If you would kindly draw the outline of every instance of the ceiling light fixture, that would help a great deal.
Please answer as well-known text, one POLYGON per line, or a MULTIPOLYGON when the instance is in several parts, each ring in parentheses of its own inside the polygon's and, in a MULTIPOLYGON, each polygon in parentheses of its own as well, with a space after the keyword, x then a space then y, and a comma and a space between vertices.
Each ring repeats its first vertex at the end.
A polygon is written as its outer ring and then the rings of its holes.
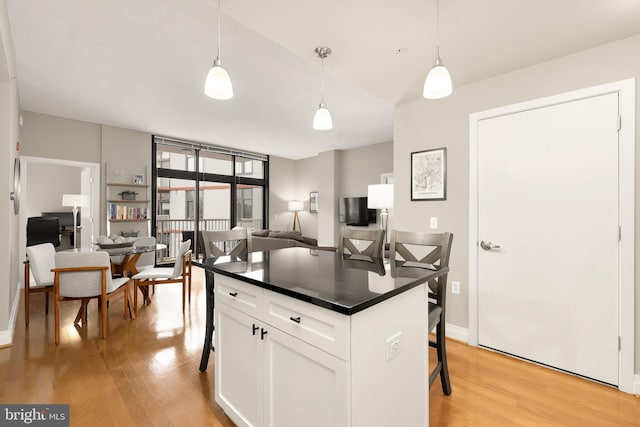
POLYGON ((452 81, 449 72, 443 64, 439 54, 439 0, 436 0, 436 40, 437 44, 435 64, 428 74, 425 80, 423 92, 423 97, 427 99, 439 99, 449 96, 452 92, 452 81))
POLYGON ((214 61, 213 65, 209 71, 206 78, 204 91, 206 95, 214 99, 225 100, 233 97, 233 90, 231 81, 227 71, 223 68, 221 59, 220 58, 221 49, 220 24, 220 0, 218 0, 218 52, 217 57, 214 61))
POLYGON ((331 54, 331 49, 327 47, 319 47, 314 50, 317 56, 321 58, 322 62, 321 87, 321 101, 314 117, 313 124, 313 128, 316 130, 329 130, 333 128, 331 115, 328 109, 327 109, 324 97, 324 59, 331 54))

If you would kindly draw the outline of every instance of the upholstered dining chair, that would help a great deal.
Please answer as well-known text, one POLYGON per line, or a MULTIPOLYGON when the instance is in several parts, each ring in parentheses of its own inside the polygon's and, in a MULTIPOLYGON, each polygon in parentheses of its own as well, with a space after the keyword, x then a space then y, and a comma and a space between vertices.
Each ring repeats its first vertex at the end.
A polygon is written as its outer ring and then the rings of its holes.
POLYGON ((45 313, 48 314, 49 308, 49 295, 54 289, 54 274, 51 270, 55 267, 55 249, 53 244, 49 243, 36 244, 38 245, 28 246, 26 249, 27 258, 24 263, 24 277, 25 325, 29 327, 30 299, 31 293, 45 293, 45 313), (31 272, 35 283, 31 283, 31 272))
POLYGON ((182 283, 182 311, 185 312, 187 289, 188 287, 188 300, 190 305, 191 299, 192 257, 192 253, 190 249, 191 241, 188 240, 181 243, 173 267, 155 267, 146 269, 138 273, 132 277, 134 284, 134 312, 137 312, 138 288, 145 288, 144 291, 140 289, 143 294, 143 300, 144 304, 149 305, 151 301, 148 290, 149 285, 178 283, 182 283))
MULTIPOLYGON (((249 229, 243 228, 239 228, 234 230, 218 231, 202 231, 201 233, 205 256, 207 258, 213 258, 228 255, 244 256, 252 251, 252 235, 249 229)), ((208 270, 205 274, 207 287, 206 298, 206 328, 200 367, 201 373, 206 370, 211 350, 213 350, 214 312, 215 301, 214 294, 214 274, 208 270)))
MULTIPOLYGON (((156 259, 156 253, 154 249, 153 251, 145 252, 141 254, 136 263, 136 268, 139 272, 149 268, 155 267, 156 259)), ((153 247, 155 250, 156 242, 156 238, 152 236, 147 237, 141 237, 135 240, 134 246, 145 247, 153 247)))
POLYGON ((350 254, 358 256, 364 256, 376 258, 383 258, 384 231, 381 229, 354 229, 345 227, 342 228, 338 248, 338 252, 342 254, 350 254), (362 249, 357 246, 364 242, 367 246, 362 249))
MULTIPOLYGON (((399 231, 393 230, 391 234, 390 249, 390 263, 394 265, 401 264, 406 266, 431 269, 438 267, 448 267, 453 236, 453 233, 424 233, 399 231)), ((435 348, 437 353, 437 362, 429 377, 429 385, 431 386, 437 377, 440 376, 443 393, 448 396, 452 393, 452 389, 448 369, 445 335, 446 286, 448 274, 444 274, 438 278, 428 282, 429 291, 428 296, 428 328, 429 332, 436 328, 435 340, 429 339, 429 346, 435 348)))
POLYGON ((110 267, 110 261, 109 254, 105 252, 69 252, 63 251, 55 254, 54 282, 55 312, 55 343, 60 344, 60 302, 68 300, 81 300, 81 307, 74 323, 78 323, 81 319, 86 325, 86 308, 90 299, 95 298, 99 299, 101 308, 102 338, 106 338, 107 326, 108 300, 119 292, 123 292, 125 318, 129 312, 132 319, 136 316, 130 309, 129 296, 129 278, 112 278, 110 267))

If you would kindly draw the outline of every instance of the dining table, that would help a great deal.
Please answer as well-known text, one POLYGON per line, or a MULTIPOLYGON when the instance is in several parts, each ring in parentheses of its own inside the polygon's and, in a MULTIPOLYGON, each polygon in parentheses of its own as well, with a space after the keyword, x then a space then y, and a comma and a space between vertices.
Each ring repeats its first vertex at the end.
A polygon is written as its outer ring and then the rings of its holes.
POLYGON ((118 275, 124 277, 131 277, 139 272, 136 267, 136 263, 142 254, 167 249, 167 244, 158 243, 154 245, 138 245, 122 246, 120 245, 112 247, 101 246, 96 244, 94 246, 85 248, 69 249, 69 251, 84 252, 104 251, 109 254, 111 261, 111 267, 112 275, 118 275))
POLYGON ((130 247, 107 249, 100 249, 109 253, 112 261, 112 274, 120 275, 123 277, 131 277, 135 275, 139 272, 136 267, 136 264, 142 253, 155 252, 167 249, 167 245, 165 244, 158 243, 154 245, 134 245, 130 247), (117 256, 122 256, 122 258, 118 260, 117 256))

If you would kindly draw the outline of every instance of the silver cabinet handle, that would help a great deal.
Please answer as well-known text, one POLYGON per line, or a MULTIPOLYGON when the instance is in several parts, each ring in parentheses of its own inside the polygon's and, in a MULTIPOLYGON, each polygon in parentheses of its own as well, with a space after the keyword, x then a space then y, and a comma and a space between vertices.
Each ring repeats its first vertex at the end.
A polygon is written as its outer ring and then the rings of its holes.
POLYGON ((499 244, 495 244, 490 241, 481 241, 480 243, 480 247, 484 250, 488 251, 491 250, 497 250, 501 249, 501 246, 499 244))

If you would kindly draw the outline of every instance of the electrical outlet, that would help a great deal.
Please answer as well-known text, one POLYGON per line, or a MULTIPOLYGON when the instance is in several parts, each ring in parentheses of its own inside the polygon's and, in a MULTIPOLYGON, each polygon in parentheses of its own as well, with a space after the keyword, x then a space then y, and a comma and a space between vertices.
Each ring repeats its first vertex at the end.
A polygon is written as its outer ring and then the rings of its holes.
POLYGON ((401 350, 401 334, 400 332, 390 337, 386 341, 386 360, 389 360, 397 355, 401 350))
POLYGON ((452 286, 452 293, 455 294, 460 294, 460 282, 456 281, 453 281, 451 282, 452 286))
POLYGON ((430 217, 429 224, 430 229, 437 229, 438 227, 438 217, 430 217))

